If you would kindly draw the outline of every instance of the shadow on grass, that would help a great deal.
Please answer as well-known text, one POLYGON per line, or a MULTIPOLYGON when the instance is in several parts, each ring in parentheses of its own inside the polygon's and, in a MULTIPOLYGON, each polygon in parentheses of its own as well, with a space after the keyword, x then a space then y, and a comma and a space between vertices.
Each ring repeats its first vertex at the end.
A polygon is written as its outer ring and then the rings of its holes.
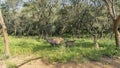
MULTIPOLYGON (((36 52, 42 50, 46 50, 50 51, 51 50, 55 50, 59 48, 59 46, 54 46, 56 47, 51 46, 49 43, 45 42, 42 43, 44 44, 37 45, 33 47, 33 52, 36 52)), ((76 46, 75 47, 79 47, 88 48, 94 47, 93 43, 88 41, 81 40, 77 40, 75 43, 76 46)), ((73 47, 72 48, 74 51, 74 47, 73 47)))
POLYGON ((44 51, 48 51, 55 50, 59 47, 57 46, 52 46, 48 43, 47 42, 43 42, 43 44, 40 44, 33 47, 33 52, 44 51))
MULTIPOLYGON (((56 46, 55 47, 53 47, 48 43, 46 41, 39 41, 39 42, 37 42, 37 44, 32 42, 25 42, 25 41, 21 41, 16 44, 15 44, 15 46, 18 46, 23 48, 32 48, 33 49, 33 52, 39 51, 39 50, 45 50, 46 49, 50 50, 50 49, 55 49, 56 48, 56 46)), ((91 48, 91 47, 94 47, 94 45, 93 42, 87 41, 86 40, 76 40, 75 45, 77 47, 91 48)), ((57 48, 58 48, 58 47, 57 48)))
POLYGON ((110 44, 107 42, 105 43, 99 43, 99 46, 102 47, 106 47, 117 46, 114 44, 110 44))
POLYGON ((34 47, 33 48, 33 52, 36 52, 42 50, 51 50, 53 48, 51 46, 47 45, 43 44, 45 45, 37 45, 34 47))
POLYGON ((75 41, 77 42, 75 43, 77 47, 82 47, 89 48, 94 47, 94 46, 93 42, 82 40, 77 40, 79 41, 75 41))

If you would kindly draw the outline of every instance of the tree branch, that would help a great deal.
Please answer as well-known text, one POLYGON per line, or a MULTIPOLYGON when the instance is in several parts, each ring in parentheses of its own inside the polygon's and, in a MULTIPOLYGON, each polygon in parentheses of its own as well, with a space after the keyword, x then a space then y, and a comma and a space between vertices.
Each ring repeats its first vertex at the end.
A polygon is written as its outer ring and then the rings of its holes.
POLYGON ((41 58, 43 57, 37 57, 35 58, 34 58, 27 60, 20 64, 16 66, 18 68, 22 66, 27 63, 32 62, 30 61, 36 60, 41 58))
POLYGON ((115 1, 116 0, 112 0, 112 4, 111 2, 112 6, 112 9, 115 20, 116 18, 116 14, 114 5, 115 1))
POLYGON ((115 18, 113 12, 112 3, 111 5, 110 0, 104 0, 105 4, 106 2, 106 7, 108 8, 109 12, 110 15, 113 20, 115 20, 115 18))

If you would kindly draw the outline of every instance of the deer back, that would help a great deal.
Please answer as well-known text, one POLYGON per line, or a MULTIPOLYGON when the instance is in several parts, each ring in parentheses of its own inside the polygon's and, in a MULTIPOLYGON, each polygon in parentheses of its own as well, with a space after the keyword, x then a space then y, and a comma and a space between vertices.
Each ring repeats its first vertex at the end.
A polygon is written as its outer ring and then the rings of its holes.
POLYGON ((63 40, 64 42, 63 38, 59 37, 57 37, 52 40, 55 41, 57 45, 58 44, 62 44, 63 40))

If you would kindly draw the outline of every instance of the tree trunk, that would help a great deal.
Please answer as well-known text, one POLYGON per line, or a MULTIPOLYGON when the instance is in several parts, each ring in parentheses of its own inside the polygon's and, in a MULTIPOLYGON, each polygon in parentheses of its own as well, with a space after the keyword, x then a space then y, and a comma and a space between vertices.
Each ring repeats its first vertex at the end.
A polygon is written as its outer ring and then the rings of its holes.
POLYGON ((8 40, 8 35, 5 23, 4 22, 2 15, 2 12, 0 8, 0 23, 2 27, 3 36, 4 36, 5 49, 5 54, 6 56, 10 56, 10 53, 8 40))
POLYGON ((115 5, 115 0, 109 1, 111 0, 104 0, 108 9, 109 13, 111 17, 114 22, 114 30, 115 36, 116 48, 117 46, 120 50, 120 35, 118 29, 119 24, 120 20, 120 14, 117 18, 116 15, 115 11, 115 7, 114 3, 115 5))
POLYGON ((103 30, 102 32, 101 30, 100 35, 100 36, 98 37, 103 38, 103 30))
POLYGON ((116 47, 118 47, 120 50, 120 35, 118 29, 119 24, 120 20, 120 16, 119 15, 115 21, 114 19, 114 31, 115 35, 116 47))
POLYGON ((17 35, 17 29, 15 25, 14 29, 14 33, 16 37, 17 35))
POLYGON ((94 37, 94 44, 96 48, 99 48, 99 46, 97 42, 97 34, 93 35, 94 37))
POLYGON ((66 26, 64 24, 63 27, 60 33, 61 34, 63 34, 65 30, 66 26))

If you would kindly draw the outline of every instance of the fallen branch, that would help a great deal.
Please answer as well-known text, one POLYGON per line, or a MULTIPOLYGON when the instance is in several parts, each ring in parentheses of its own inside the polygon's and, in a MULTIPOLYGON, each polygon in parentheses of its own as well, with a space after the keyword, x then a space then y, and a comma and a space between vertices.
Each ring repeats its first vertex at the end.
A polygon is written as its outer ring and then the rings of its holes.
POLYGON ((27 60, 24 62, 16 66, 16 68, 18 68, 22 66, 27 63, 32 61, 35 60, 42 58, 43 57, 37 57, 35 58, 34 58, 27 60))

